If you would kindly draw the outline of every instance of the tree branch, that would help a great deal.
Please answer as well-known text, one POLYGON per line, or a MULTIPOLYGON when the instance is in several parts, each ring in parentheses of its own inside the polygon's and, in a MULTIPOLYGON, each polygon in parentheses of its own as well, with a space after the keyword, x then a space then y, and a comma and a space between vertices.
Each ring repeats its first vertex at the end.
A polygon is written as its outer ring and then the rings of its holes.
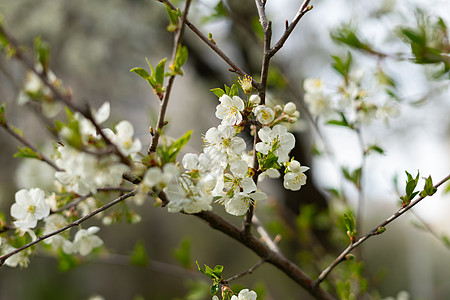
POLYGON ((335 299, 333 296, 318 286, 314 285, 314 281, 307 275, 296 265, 282 255, 271 250, 262 242, 253 235, 248 235, 226 220, 211 211, 204 211, 193 215, 203 220, 212 228, 222 232, 232 238, 236 240, 245 246, 250 249, 262 259, 276 267, 301 286, 317 299, 335 299))
MULTIPOLYGON (((192 32, 196 35, 209 47, 224 61, 231 67, 232 71, 243 77, 250 75, 245 72, 232 60, 218 47, 216 43, 213 42, 209 39, 193 24, 186 18, 186 25, 190 28, 192 32)), ((162 0, 161 2, 165 3, 171 7, 172 9, 176 10, 176 7, 168 0, 162 0)), ((252 78, 252 85, 257 89, 259 89, 260 84, 252 78)))
POLYGON ((290 25, 288 25, 284 33, 277 43, 274 46, 269 52, 268 54, 271 58, 273 56, 281 49, 288 38, 300 20, 305 14, 313 8, 313 6, 309 4, 310 0, 305 0, 294 18, 290 25))
POLYGON ((39 160, 43 161, 53 168, 57 171, 64 171, 58 167, 54 162, 39 151, 29 142, 22 136, 15 131, 9 124, 5 122, 4 124, 0 124, 6 131, 9 134, 21 143, 36 153, 37 153, 38 157, 39 160))
POLYGON ((78 225, 94 216, 103 211, 130 197, 134 196, 137 192, 137 189, 135 189, 128 193, 121 196, 99 208, 93 211, 87 215, 55 231, 45 235, 40 236, 40 237, 33 241, 7 254, 0 257, 0 268, 6 260, 13 255, 18 253, 46 239, 53 236, 58 234, 66 230, 78 225))
MULTIPOLYGON (((350 245, 325 269, 322 272, 315 281, 313 285, 318 286, 337 265, 346 259, 347 254, 348 254, 355 248, 359 246, 364 242, 371 237, 383 233, 379 231, 392 222, 405 213, 428 196, 420 196, 419 198, 412 202, 408 205, 400 209, 395 213, 391 216, 358 240, 354 243, 350 243, 350 245)), ((450 179, 450 174, 447 176, 434 186, 434 188, 437 188, 444 183, 450 179)))
MULTIPOLYGON (((170 97, 171 90, 176 76, 174 73, 169 79, 164 96, 163 100, 160 104, 160 108, 158 118, 156 129, 151 143, 148 149, 148 154, 155 152, 157 148, 162 129, 165 124, 165 115, 170 97)), ((174 38, 174 43, 172 53, 172 64, 175 64, 175 62, 178 50, 181 45, 181 42, 184 34, 184 30, 187 20, 187 16, 190 6, 191 0, 187 0, 185 6, 181 20, 181 25, 179 26, 174 38)))

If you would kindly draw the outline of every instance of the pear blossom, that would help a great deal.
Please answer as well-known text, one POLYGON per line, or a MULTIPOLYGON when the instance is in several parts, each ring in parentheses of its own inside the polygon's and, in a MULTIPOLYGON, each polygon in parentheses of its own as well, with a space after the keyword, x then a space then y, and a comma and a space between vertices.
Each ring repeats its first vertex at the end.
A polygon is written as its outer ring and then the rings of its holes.
POLYGON ((290 150, 294 148, 295 144, 295 136, 291 133, 287 132, 287 128, 281 125, 275 125, 272 129, 266 126, 262 128, 258 131, 258 135, 261 140, 262 141, 257 143, 255 149, 266 156, 269 152, 273 152, 278 158, 278 163, 283 163, 289 159, 288 154, 290 150))
POLYGON ((216 114, 215 112, 216 117, 222 120, 222 125, 239 125, 242 121, 242 115, 241 113, 244 109, 244 102, 240 97, 236 96, 231 97, 225 94, 219 98, 220 104, 216 108, 216 114))
POLYGON ((120 122, 115 126, 116 132, 117 133, 113 133, 111 129, 104 129, 103 131, 112 142, 119 148, 120 152, 126 156, 130 155, 130 154, 139 152, 142 147, 141 141, 138 139, 133 140, 134 130, 133 125, 128 121, 124 120, 120 122))
POLYGON ((274 119, 275 114, 273 110, 270 108, 263 105, 259 105, 253 109, 253 111, 257 119, 261 124, 266 125, 273 121, 274 119))
POLYGON ((291 172, 289 172, 285 174, 284 179, 283 186, 287 189, 294 191, 300 190, 301 186, 306 184, 306 182, 307 176, 303 173, 308 170, 309 170, 309 167, 303 166, 301 166, 299 162, 294 160, 290 164, 288 168, 291 172))
POLYGON ((88 254, 94 249, 102 245, 103 245, 103 241, 99 237, 95 235, 100 229, 98 226, 93 226, 87 229, 80 229, 75 235, 73 243, 73 248, 72 246, 73 253, 78 253, 85 257, 88 254))
POLYGON ((48 216, 50 212, 50 208, 45 199, 45 192, 38 188, 33 188, 29 190, 22 189, 15 193, 15 203, 11 207, 11 216, 18 220, 14 222, 14 225, 21 230, 25 231, 36 227, 37 221, 42 219, 48 216))
POLYGON ((231 298, 231 300, 255 300, 257 299, 257 295, 256 292, 253 291, 248 289, 243 289, 239 292, 238 296, 234 295, 231 298))

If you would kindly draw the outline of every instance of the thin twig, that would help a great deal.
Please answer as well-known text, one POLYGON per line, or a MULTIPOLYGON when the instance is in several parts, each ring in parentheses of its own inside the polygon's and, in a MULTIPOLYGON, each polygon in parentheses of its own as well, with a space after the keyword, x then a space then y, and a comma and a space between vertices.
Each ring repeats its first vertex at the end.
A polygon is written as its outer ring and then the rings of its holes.
POLYGON ((46 239, 62 232, 75 226, 77 226, 83 222, 91 218, 101 212, 107 209, 128 198, 133 196, 137 193, 137 189, 135 189, 128 193, 121 196, 99 208, 93 211, 87 215, 78 219, 75 221, 55 231, 45 235, 40 236, 35 240, 7 254, 0 257, 0 266, 2 266, 6 259, 46 239))
POLYGON ((253 223, 255 226, 257 231, 260 235, 262 239, 263 243, 264 241, 268 247, 273 251, 280 254, 281 252, 278 246, 274 241, 269 235, 266 230, 262 225, 256 215, 253 215, 253 220, 252 218, 253 223))
MULTIPOLYGON (((346 259, 347 254, 355 248, 359 246, 368 239, 373 236, 381 233, 380 229, 385 228, 389 224, 405 213, 428 196, 420 196, 419 198, 413 201, 408 205, 400 209, 395 213, 387 219, 374 228, 365 235, 355 242, 350 244, 328 267, 322 271, 322 272, 315 281, 314 285, 318 286, 337 265, 346 259)), ((447 176, 434 186, 434 188, 437 188, 444 183, 450 179, 450 174, 447 176)))
POLYGON ((279 253, 273 251, 261 241, 253 235, 248 235, 244 233, 237 227, 218 215, 211 211, 203 211, 194 215, 203 220, 212 228, 217 230, 234 239, 251 250, 263 260, 273 265, 288 276, 290 278, 296 282, 317 299, 335 299, 333 296, 318 286, 314 285, 314 281, 295 264, 279 253))
POLYGON ((17 140, 24 145, 29 148, 38 155, 38 159, 46 163, 57 171, 63 171, 62 169, 57 166, 56 165, 52 160, 47 157, 42 153, 22 136, 15 131, 8 123, 3 123, 5 124, 0 124, 9 134, 17 140))
POLYGON ((423 227, 423 230, 427 231, 429 233, 439 241, 445 247, 450 250, 450 245, 444 242, 443 241, 442 237, 438 235, 438 234, 430 225, 425 222, 422 217, 421 217, 413 210, 411 210, 411 212, 418 221, 419 219, 419 221, 423 227))
POLYGON ((305 14, 313 8, 312 5, 309 5, 310 0, 305 0, 291 23, 286 29, 284 33, 277 43, 270 50, 268 54, 271 58, 273 56, 281 49, 288 38, 300 20, 305 14))
MULTIPOLYGON (((191 30, 195 34, 209 47, 224 61, 229 65, 234 72, 241 76, 251 76, 245 72, 232 60, 218 47, 216 43, 214 43, 210 40, 192 23, 186 18, 186 24, 191 30)), ((161 2, 165 3, 170 6, 174 11, 177 8, 168 0, 162 0, 161 2)), ((252 80, 252 85, 257 89, 259 89, 260 84, 253 79, 252 80)))
MULTIPOLYGON (((148 149, 148 154, 155 152, 157 148, 162 129, 165 124, 165 115, 170 97, 171 90, 176 76, 174 73, 169 79, 164 96, 163 100, 160 104, 160 107, 157 124, 152 141, 148 149)), ((174 43, 172 53, 172 64, 175 64, 175 62, 178 50, 181 45, 182 37, 183 39, 184 30, 187 20, 187 16, 191 1, 192 0, 187 0, 185 6, 181 20, 181 25, 179 26, 174 38, 174 43)))
POLYGON ((357 187, 358 191, 357 213, 356 216, 356 228, 358 231, 362 229, 364 209, 365 204, 364 185, 362 181, 364 178, 364 173, 366 164, 367 156, 366 148, 361 129, 357 127, 355 130, 357 135, 362 154, 362 158, 360 170, 357 187))
POLYGON ((4 27, 0 23, 0 35, 3 35, 14 50, 14 55, 18 60, 24 64, 26 68, 30 70, 41 79, 45 86, 49 88, 56 100, 58 100, 72 110, 80 113, 91 122, 107 144, 113 146, 115 150, 115 154, 119 156, 121 160, 121 162, 131 167, 131 163, 128 158, 123 155, 115 144, 111 142, 93 116, 90 107, 87 105, 83 108, 79 106, 72 102, 72 98, 70 94, 64 94, 50 82, 47 75, 43 72, 38 71, 34 64, 32 60, 27 57, 22 50, 18 42, 6 31, 4 27))
POLYGON ((263 259, 262 259, 254 265, 252 267, 245 271, 241 273, 235 275, 223 281, 224 284, 227 284, 232 281, 242 277, 246 275, 251 274, 260 266, 264 263, 267 262, 263 259))

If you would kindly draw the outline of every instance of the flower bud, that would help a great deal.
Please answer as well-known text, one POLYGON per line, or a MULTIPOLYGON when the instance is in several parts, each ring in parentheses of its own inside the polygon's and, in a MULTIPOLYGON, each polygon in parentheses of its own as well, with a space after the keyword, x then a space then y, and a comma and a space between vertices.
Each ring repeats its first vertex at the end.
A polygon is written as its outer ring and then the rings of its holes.
POLYGON ((256 105, 260 104, 261 100, 259 96, 257 95, 251 95, 249 99, 250 103, 254 105, 256 105))
POLYGON ((284 108, 284 112, 289 115, 293 115, 295 113, 296 109, 296 105, 292 102, 288 102, 285 106, 284 108))
POLYGON ((279 115, 283 110, 283 108, 279 105, 275 105, 274 109, 273 109, 276 115, 279 115))
POLYGON ((298 161, 294 160, 290 162, 289 166, 289 170, 296 173, 300 172, 300 169, 301 165, 298 161))

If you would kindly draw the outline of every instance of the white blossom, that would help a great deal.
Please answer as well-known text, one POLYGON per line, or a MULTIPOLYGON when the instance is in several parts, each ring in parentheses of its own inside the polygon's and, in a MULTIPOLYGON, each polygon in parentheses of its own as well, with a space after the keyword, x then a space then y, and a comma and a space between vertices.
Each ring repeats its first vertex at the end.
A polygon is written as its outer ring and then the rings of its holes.
POLYGON ((242 119, 242 115, 241 113, 244 109, 244 102, 240 97, 236 96, 231 97, 225 94, 219 98, 220 104, 216 108, 216 114, 215 112, 216 117, 222 120, 222 125, 237 125, 241 123, 242 119))
POLYGON ((220 153, 227 154, 228 157, 234 155, 239 155, 246 149, 246 145, 244 140, 240 137, 236 137, 236 133, 234 127, 229 125, 219 125, 217 128, 213 127, 208 130, 205 135, 205 142, 206 146, 204 150, 205 153, 212 154, 213 157, 215 151, 220 153))
POLYGON ((291 172, 286 173, 284 177, 284 181, 283 184, 285 188, 294 191, 300 190, 301 186, 306 184, 306 182, 307 176, 303 173, 308 170, 309 170, 309 167, 304 166, 300 166, 300 165, 301 164, 296 161, 292 161, 288 168, 291 172))
MULTIPOLYGON (((86 141, 91 137, 97 137, 97 131, 94 125, 91 121, 87 119, 79 113, 75 113, 75 118, 79 121, 80 132, 83 140, 86 141)), ((91 113, 94 120, 99 125, 105 122, 109 118, 110 114, 110 102, 104 102, 98 110, 91 109, 91 113)))
POLYGON ((263 200, 267 199, 267 195, 262 192, 255 192, 250 194, 243 192, 239 192, 229 199, 225 201, 224 206, 225 204, 225 209, 230 215, 240 216, 245 214, 249 208, 251 204, 257 201, 263 200))
POLYGON ((266 125, 273 121, 275 115, 274 111, 270 108, 263 105, 259 105, 253 109, 253 111, 257 119, 261 124, 266 125))
POLYGON ((73 253, 78 253, 84 256, 90 253, 94 249, 102 245, 103 245, 103 241, 99 237, 95 235, 100 229, 99 227, 93 226, 87 229, 80 229, 75 235, 73 243, 73 248, 72 246, 73 253))
MULTIPOLYGON (((49 234, 58 230, 62 228, 67 225, 67 220, 61 215, 57 214, 53 214, 44 219, 45 222, 44 235, 49 234)), ((72 243, 61 235, 57 234, 48 238, 44 240, 44 243, 52 245, 53 249, 57 249, 62 248, 65 253, 70 254, 72 253, 72 243)))
POLYGON ((29 190, 22 189, 15 193, 15 203, 11 207, 11 214, 17 221, 14 222, 14 225, 21 230, 24 231, 28 229, 35 228, 37 224, 37 221, 42 219, 48 216, 50 212, 50 208, 45 199, 45 192, 38 188, 33 188, 29 190))
POLYGON ((164 189, 179 173, 179 169, 174 163, 168 163, 164 165, 162 170, 158 167, 153 167, 147 170, 144 176, 142 183, 145 187, 152 188, 156 188, 154 189, 160 190, 164 189))
POLYGON ((142 147, 141 141, 138 139, 133 140, 134 130, 133 125, 128 121, 124 120, 120 122, 115 126, 116 132, 117 133, 113 133, 110 129, 105 129, 103 131, 112 142, 119 148, 120 152, 126 156, 140 151, 142 147))
MULTIPOLYGON (((5 260, 4 264, 10 267, 15 267, 19 266, 23 268, 23 267, 27 267, 29 264, 29 256, 32 252, 28 249, 21 251, 11 256, 7 259, 5 260)), ((8 254, 18 249, 16 248, 15 248, 7 244, 5 246, 4 244, 4 249, 3 254, 8 254)))
POLYGON ((271 150, 278 158, 278 162, 283 163, 289 159, 288 154, 290 150, 294 148, 295 144, 295 136, 291 133, 287 132, 287 128, 281 125, 275 125, 271 130, 268 126, 264 127, 259 130, 258 135, 261 141, 256 144, 256 150, 261 153, 267 155, 271 150))
POLYGON ((171 182, 164 190, 167 196, 170 201, 168 205, 168 212, 177 212, 182 211, 189 214, 196 213, 203 211, 207 211, 212 209, 211 203, 213 198, 211 194, 195 184, 189 177, 185 176, 180 176, 176 182, 171 182))
POLYGON ((242 289, 239 293, 238 296, 234 295, 232 296, 231 300, 255 300, 257 299, 257 295, 254 291, 246 289, 242 289))
POLYGON ((251 95, 249 98, 249 102, 254 105, 256 105, 260 104, 261 100, 261 98, 257 95, 251 95))

